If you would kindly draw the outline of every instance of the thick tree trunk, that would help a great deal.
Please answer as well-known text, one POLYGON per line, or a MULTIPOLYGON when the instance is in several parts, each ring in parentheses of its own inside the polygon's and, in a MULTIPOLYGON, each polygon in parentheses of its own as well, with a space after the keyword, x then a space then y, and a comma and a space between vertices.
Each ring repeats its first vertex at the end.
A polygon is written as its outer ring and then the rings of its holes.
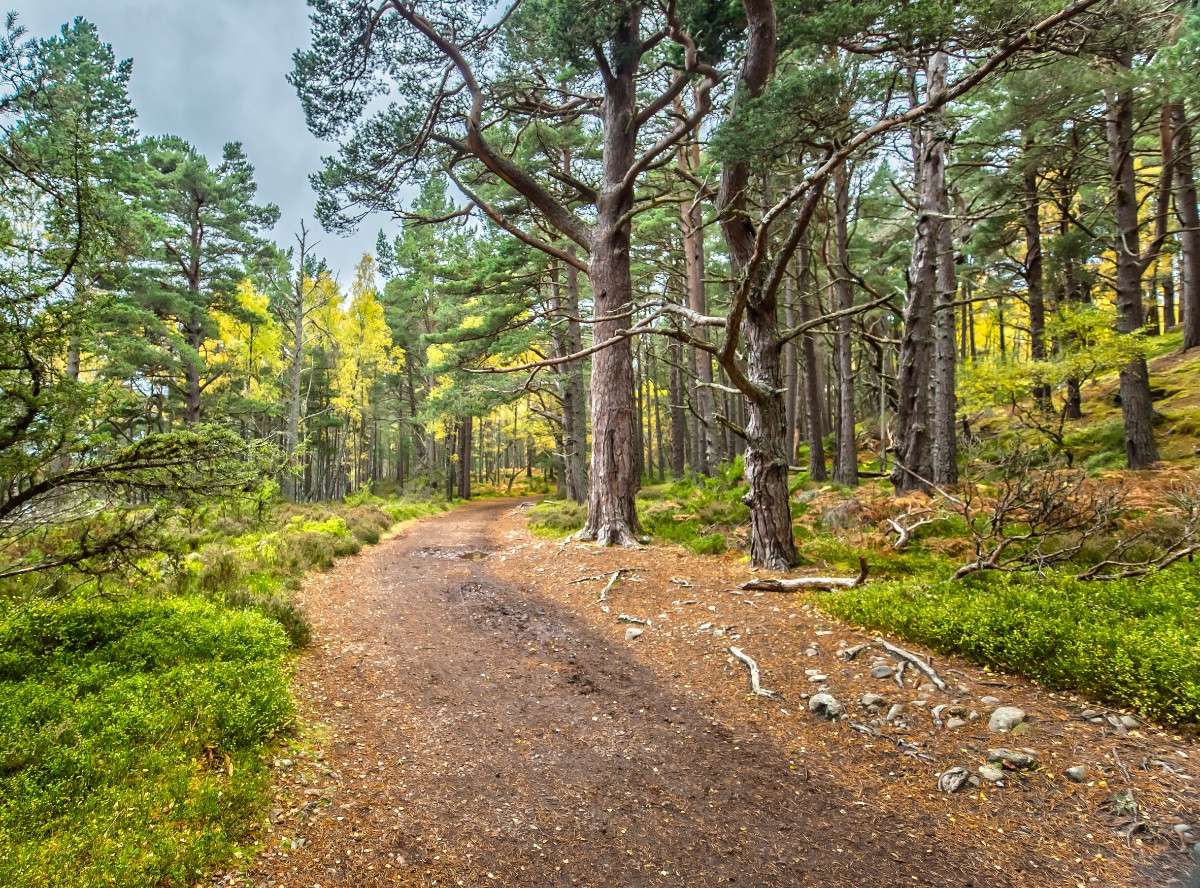
MULTIPOLYGON (((934 345, 934 312, 942 189, 944 185, 943 154, 935 132, 927 128, 914 135, 914 157, 917 161, 918 215, 910 266, 898 367, 897 458, 892 480, 897 493, 925 488, 933 473, 930 393, 934 345)), ((945 54, 938 52, 931 57, 928 68, 931 93, 945 83, 945 54)))
MULTIPOLYGON (((957 466, 957 398, 956 393, 957 367, 955 345, 955 317, 954 304, 957 294, 957 280, 951 222, 943 217, 938 228, 938 245, 934 329, 934 373, 931 411, 933 434, 933 454, 932 479, 937 485, 948 486, 956 484, 958 479, 957 466)), ((944 212, 948 212, 949 206, 943 175, 941 203, 944 212)))
POLYGON ((1183 328, 1183 348, 1186 350, 1200 345, 1200 210, 1197 203, 1197 189, 1194 176, 1193 147, 1184 105, 1176 102, 1171 109, 1171 116, 1175 185, 1175 207, 1181 226, 1179 237, 1182 274, 1180 300, 1183 328))
MULTIPOLYGON (((731 264, 746 299, 742 324, 746 349, 746 373, 738 384, 746 396, 745 477, 749 488, 744 500, 750 509, 751 529, 750 552, 752 564, 773 569, 787 569, 797 562, 792 529, 788 485, 789 462, 786 447, 786 411, 780 361, 783 344, 778 330, 777 297, 774 286, 768 286, 765 262, 752 274, 747 271, 754 248, 756 232, 746 213, 750 166, 745 160, 729 162, 723 169, 718 200, 722 230, 730 252, 731 264)), ((759 96, 775 66, 775 6, 767 0, 745 0, 744 6, 749 22, 749 40, 738 86, 746 97, 759 96)), ((723 360, 728 374, 740 375, 728 349, 723 360)))
MULTIPOLYGON (((630 248, 632 189, 622 187, 624 177, 633 164, 637 137, 634 125, 635 81, 639 42, 637 13, 626 14, 613 41, 614 68, 605 87, 602 177, 588 273, 598 319, 593 332, 598 343, 614 338, 630 321, 622 315, 632 303, 630 248)), ((607 545, 637 545, 639 529, 634 498, 639 487, 632 354, 629 338, 624 338, 592 356, 591 397, 593 424, 588 520, 578 536, 607 545)))
MULTIPOLYGON (((858 485, 858 460, 855 432, 856 423, 852 366, 851 320, 849 314, 838 319, 836 336, 837 398, 838 434, 833 479, 841 484, 858 485)), ((835 233, 837 260, 835 288, 837 310, 847 310, 853 307, 853 289, 850 273, 849 240, 847 222, 849 211, 849 174, 844 163, 835 174, 835 233)))
MULTIPOLYGON (((1115 227, 1117 330, 1123 334, 1134 335, 1142 329, 1144 322, 1141 281, 1144 264, 1140 253, 1138 209, 1133 153, 1133 96, 1130 89, 1109 94, 1107 101, 1106 125, 1115 227)), ((1138 356, 1120 369, 1120 391, 1128 468, 1139 469, 1148 467, 1159 459, 1153 433, 1153 413, 1147 364, 1144 358, 1138 356)))
POLYGON ((790 568, 797 560, 791 521, 788 481, 789 457, 786 440, 786 414, 781 366, 781 344, 778 327, 776 299, 764 288, 759 288, 749 301, 744 320, 748 378, 758 390, 758 396, 747 399, 745 474, 749 489, 744 499, 750 509, 751 529, 750 552, 752 564, 778 570, 790 568))

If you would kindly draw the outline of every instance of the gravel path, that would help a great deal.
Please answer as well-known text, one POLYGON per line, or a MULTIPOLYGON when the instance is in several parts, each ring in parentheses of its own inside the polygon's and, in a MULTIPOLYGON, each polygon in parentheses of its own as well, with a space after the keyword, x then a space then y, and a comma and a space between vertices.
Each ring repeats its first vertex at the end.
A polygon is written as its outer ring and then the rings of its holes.
MULTIPOLYGON (((1068 725, 1018 744, 1067 747, 1062 764, 1091 763, 1099 775, 1112 749, 1125 749, 1122 767, 1159 754, 1179 766, 1178 774, 1136 769, 1130 777, 1147 814, 1164 822, 1126 841, 1102 807, 1112 788, 1013 776, 1004 790, 987 786, 947 796, 936 790, 936 773, 952 764, 979 765, 978 747, 1017 744, 987 737, 986 715, 959 734, 933 728, 907 735, 923 756, 848 727, 867 718, 860 711, 836 725, 809 714, 802 695, 812 690, 801 667, 816 664, 851 711, 865 689, 893 697, 902 689, 870 677, 868 660, 841 663, 832 646, 866 639, 784 596, 747 598, 729 621, 736 641, 697 628, 730 608, 729 581, 746 570, 731 559, 697 558, 659 547, 625 553, 532 540, 512 500, 476 503, 415 525, 308 582, 300 595, 313 623, 315 644, 299 661, 294 687, 310 731, 300 749, 277 761, 278 796, 262 854, 245 873, 221 881, 262 886, 482 885, 527 886, 860 886, 1151 885, 1185 869, 1187 857, 1164 819, 1200 816, 1192 775, 1200 754, 1195 743, 1164 733, 1148 736, 1068 725), (784 693, 782 702, 747 698, 744 669, 724 651, 727 643, 742 645, 764 665, 763 683, 784 693), (613 587, 610 613, 603 612, 595 596, 619 565, 634 569, 613 587), (626 610, 652 622, 640 638, 627 640, 617 613, 626 610)), ((1055 724, 1071 720, 1063 702, 1014 679, 1000 682, 964 664, 942 664, 982 694, 997 693, 1055 724)))

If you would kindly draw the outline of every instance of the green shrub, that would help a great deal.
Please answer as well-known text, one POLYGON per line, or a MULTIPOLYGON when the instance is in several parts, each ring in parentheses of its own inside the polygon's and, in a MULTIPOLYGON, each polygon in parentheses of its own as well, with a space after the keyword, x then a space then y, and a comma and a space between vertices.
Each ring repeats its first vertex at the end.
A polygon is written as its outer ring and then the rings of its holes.
POLYGON ((228 592, 224 597, 225 603, 231 607, 240 608, 250 608, 279 623, 286 633, 293 648, 301 648, 307 646, 311 639, 311 626, 301 608, 289 598, 277 592, 264 592, 247 589, 238 589, 228 592))
POLYGON ((160 600, 138 596, 112 603, 81 597, 6 609, 0 621, 0 884, 61 886, 189 884, 206 869, 228 858, 265 802, 267 783, 261 749, 290 725, 293 712, 282 659, 289 646, 281 626, 253 611, 231 610, 197 597, 160 600))
POLYGON ((823 607, 848 621, 891 632, 945 652, 960 653, 976 661, 1034 678, 1052 687, 1078 691, 1105 702, 1132 707, 1167 723, 1200 722, 1200 566, 1185 564, 1143 579, 1088 583, 1061 576, 1034 577, 1011 574, 983 574, 964 582, 919 580, 885 581, 818 597, 823 607))
POLYGON ((545 500, 528 510, 529 527, 535 533, 545 536, 559 536, 577 530, 583 526, 586 519, 586 507, 569 500, 545 500))

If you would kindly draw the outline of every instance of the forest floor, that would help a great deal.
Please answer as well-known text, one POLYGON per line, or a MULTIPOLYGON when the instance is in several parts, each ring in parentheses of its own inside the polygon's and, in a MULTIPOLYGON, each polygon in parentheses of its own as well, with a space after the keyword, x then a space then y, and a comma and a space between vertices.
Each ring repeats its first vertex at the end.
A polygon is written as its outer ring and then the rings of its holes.
POLYGON ((294 886, 451 885, 1045 886, 1187 885, 1191 867, 1177 825, 1200 822, 1200 742, 1170 731, 1080 718, 1087 702, 947 657, 933 664, 949 686, 944 694, 908 670, 908 680, 873 676, 875 649, 846 660, 837 651, 873 640, 791 595, 729 591, 748 576, 737 556, 693 556, 675 547, 611 550, 533 538, 521 508, 509 500, 481 502, 408 526, 403 533, 308 580, 298 595, 313 624, 314 642, 298 663, 293 685, 306 730, 275 762, 277 796, 259 856, 244 872, 219 878, 218 885, 294 886), (938 790, 938 774, 958 765, 974 774, 995 746, 1035 751, 1037 767, 949 794, 938 790), (988 714, 998 703, 1024 708, 1027 717, 1017 736, 989 732, 988 714), (749 695, 747 669, 727 652, 732 643, 756 660, 776 700, 749 695), (844 704, 848 717, 832 722, 808 711, 807 699, 824 688, 844 704), (1090 770, 1082 784, 1066 780, 1065 769, 1082 765, 1090 770), (881 711, 905 703, 905 714, 886 722, 881 711), (879 710, 860 703, 868 692, 885 698, 879 710), (620 568, 625 569, 600 603, 600 592, 620 568), (648 620, 649 627, 619 621, 622 614, 648 620), (943 726, 957 712, 963 725, 943 726))

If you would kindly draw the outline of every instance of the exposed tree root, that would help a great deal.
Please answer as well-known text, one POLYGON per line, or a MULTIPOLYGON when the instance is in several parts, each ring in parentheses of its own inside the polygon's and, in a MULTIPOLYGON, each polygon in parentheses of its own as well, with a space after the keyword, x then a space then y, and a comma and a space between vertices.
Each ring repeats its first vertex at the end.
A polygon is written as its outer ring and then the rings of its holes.
POLYGON ((913 666, 922 673, 941 691, 945 691, 947 687, 946 683, 938 674, 931 665, 913 653, 890 643, 881 637, 876 637, 875 642, 895 657, 913 666))

